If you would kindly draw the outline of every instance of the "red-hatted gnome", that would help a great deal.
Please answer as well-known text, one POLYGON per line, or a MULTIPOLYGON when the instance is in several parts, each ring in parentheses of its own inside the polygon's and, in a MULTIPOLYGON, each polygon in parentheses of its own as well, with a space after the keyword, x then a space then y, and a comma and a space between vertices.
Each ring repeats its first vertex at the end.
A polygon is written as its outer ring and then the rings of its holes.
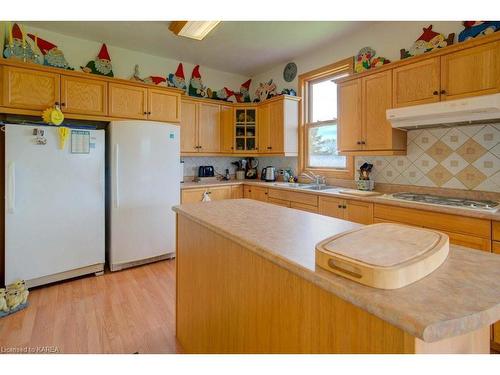
POLYGON ((112 69, 111 59, 108 52, 106 44, 103 44, 97 57, 93 60, 88 62, 85 67, 81 67, 82 71, 89 73, 112 77, 114 76, 112 69))
POLYGON ((36 39, 37 46, 40 51, 44 57, 44 65, 54 67, 66 69, 73 70, 69 65, 62 51, 55 45, 41 38, 35 36, 29 33, 28 35, 34 42, 36 39))
POLYGON ((169 87, 173 87, 178 88, 184 90, 186 90, 187 86, 186 85, 185 78, 183 70, 183 64, 179 63, 178 67, 175 73, 170 73, 167 78, 167 82, 169 87))
POLYGON ((409 50, 401 49, 401 59, 422 54, 431 51, 435 49, 442 48, 453 44, 455 34, 453 33, 449 34, 447 38, 442 34, 436 32, 432 30, 433 25, 429 25, 427 28, 423 28, 423 32, 417 40, 413 44, 409 50))
POLYGON ((206 86, 203 85, 199 71, 199 65, 196 65, 193 70, 191 78, 188 92, 189 96, 200 97, 207 97, 208 95, 206 86))
POLYGON ((244 102, 251 102, 249 92, 251 81, 251 79, 250 79, 240 85, 240 92, 238 92, 234 93, 234 94, 236 98, 237 102, 243 103, 244 102))

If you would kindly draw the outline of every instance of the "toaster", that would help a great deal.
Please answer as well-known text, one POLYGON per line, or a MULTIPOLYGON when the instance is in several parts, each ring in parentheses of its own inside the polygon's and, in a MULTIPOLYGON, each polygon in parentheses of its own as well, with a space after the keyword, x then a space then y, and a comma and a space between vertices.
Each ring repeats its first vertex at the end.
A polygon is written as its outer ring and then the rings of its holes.
POLYGON ((212 166, 200 166, 198 170, 198 177, 214 177, 214 167, 212 166))

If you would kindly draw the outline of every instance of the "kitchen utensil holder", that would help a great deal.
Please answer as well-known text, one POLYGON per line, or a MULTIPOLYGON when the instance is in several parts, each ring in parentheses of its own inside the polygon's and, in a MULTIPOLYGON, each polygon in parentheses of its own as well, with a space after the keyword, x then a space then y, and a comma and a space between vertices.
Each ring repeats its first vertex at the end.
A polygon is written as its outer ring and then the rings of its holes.
POLYGON ((373 180, 357 180, 356 182, 357 188, 358 190, 367 191, 373 191, 374 189, 374 185, 375 185, 373 180))

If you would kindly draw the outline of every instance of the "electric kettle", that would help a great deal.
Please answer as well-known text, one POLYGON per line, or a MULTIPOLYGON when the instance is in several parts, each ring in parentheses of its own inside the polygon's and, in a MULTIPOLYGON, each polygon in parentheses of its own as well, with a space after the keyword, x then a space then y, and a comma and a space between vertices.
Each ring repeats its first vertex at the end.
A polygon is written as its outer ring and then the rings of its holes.
POLYGON ((276 181, 276 174, 277 176, 276 168, 272 166, 268 166, 264 168, 263 167, 261 175, 261 179, 266 181, 268 182, 272 182, 276 181))

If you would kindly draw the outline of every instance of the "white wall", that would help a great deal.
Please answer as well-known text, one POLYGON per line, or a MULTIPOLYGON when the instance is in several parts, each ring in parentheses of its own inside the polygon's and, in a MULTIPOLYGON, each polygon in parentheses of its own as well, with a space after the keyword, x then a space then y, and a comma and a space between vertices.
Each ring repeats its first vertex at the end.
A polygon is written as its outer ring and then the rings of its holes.
MULTIPOLYGON (((383 56, 393 61, 400 60, 400 49, 404 48, 408 49, 422 33, 422 28, 432 24, 433 30, 447 35, 452 32, 456 33, 455 42, 459 32, 463 29, 461 21, 389 21, 369 24, 358 31, 338 41, 333 41, 330 45, 315 52, 289 59, 296 63, 298 68, 298 75, 332 63, 357 54, 360 49, 366 46, 370 46, 376 51, 378 56, 383 56)), ((252 85, 251 92, 253 96, 258 83, 267 81, 272 78, 280 91, 284 88, 292 88, 297 89, 297 76, 293 82, 284 82, 283 77, 283 69, 288 61, 284 61, 271 69, 252 78, 252 85)))
MULTIPOLYGON (((176 71, 179 61, 174 59, 169 59, 122 48, 107 44, 108 49, 112 62, 115 77, 127 79, 133 74, 135 64, 139 64, 141 77, 145 77, 150 75, 165 76, 176 71)), ((80 66, 85 66, 89 60, 93 60, 100 50, 102 43, 73 37, 21 24, 25 32, 36 33, 38 36, 55 44, 63 51, 66 58, 69 64, 78 71, 80 66)), ((248 77, 236 74, 219 71, 201 66, 200 69, 204 85, 213 89, 217 90, 225 86, 238 91, 241 84, 248 79, 248 77)), ((187 84, 188 84, 194 64, 182 61, 187 84)), ((2 53, 3 53, 4 36, 6 28, 5 22, 0 22, 0 42, 2 53)))

